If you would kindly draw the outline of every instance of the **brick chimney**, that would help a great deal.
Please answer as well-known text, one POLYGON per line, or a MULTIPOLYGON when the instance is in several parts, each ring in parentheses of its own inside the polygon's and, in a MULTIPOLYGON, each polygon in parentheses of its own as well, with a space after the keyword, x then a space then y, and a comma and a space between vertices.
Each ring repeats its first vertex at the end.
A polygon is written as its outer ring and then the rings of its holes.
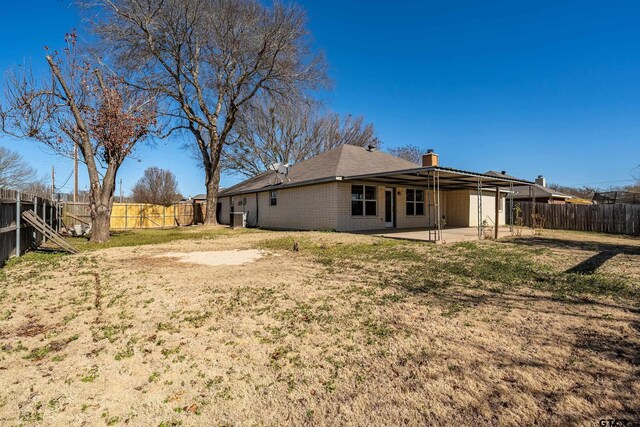
POLYGON ((422 166, 425 167, 430 167, 437 166, 439 165, 438 154, 434 153, 433 149, 428 149, 426 154, 422 156, 422 166))
POLYGON ((543 175, 538 175, 538 176, 535 181, 536 184, 542 186, 542 187, 546 187, 546 180, 543 175))

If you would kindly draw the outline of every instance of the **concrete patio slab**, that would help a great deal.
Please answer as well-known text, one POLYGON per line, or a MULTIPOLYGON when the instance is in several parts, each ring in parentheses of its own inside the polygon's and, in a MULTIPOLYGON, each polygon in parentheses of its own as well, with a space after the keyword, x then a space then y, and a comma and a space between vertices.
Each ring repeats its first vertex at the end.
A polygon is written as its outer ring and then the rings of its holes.
MULTIPOLYGON (((386 229, 369 233, 375 236, 396 239, 420 241, 433 241, 429 239, 429 231, 422 228, 418 229, 386 229)), ((442 230, 442 239, 433 243, 453 243, 465 241, 474 241, 479 240, 477 227, 465 227, 461 228, 446 228, 442 230)), ((509 237, 517 234, 515 227, 512 233, 509 227, 500 227, 499 232, 499 238, 509 237)), ((522 228, 519 235, 525 236, 528 235, 533 235, 533 230, 528 228, 522 228)), ((486 233, 490 235, 494 235, 491 231, 486 233)))

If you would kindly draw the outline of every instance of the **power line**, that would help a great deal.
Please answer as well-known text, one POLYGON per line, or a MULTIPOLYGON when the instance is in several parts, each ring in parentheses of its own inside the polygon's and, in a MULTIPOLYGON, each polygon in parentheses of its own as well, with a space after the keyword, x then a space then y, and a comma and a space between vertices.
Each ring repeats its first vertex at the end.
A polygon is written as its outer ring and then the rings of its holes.
POLYGON ((55 189, 60 190, 64 188, 69 181, 74 172, 73 169, 72 169, 68 177, 64 183, 60 186, 55 186, 55 189))

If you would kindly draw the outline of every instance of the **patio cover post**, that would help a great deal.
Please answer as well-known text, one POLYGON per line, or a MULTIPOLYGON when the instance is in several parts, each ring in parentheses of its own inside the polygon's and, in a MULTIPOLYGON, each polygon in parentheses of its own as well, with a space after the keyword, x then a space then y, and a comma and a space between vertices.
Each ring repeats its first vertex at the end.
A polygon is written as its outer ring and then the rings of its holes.
POLYGON ((442 217, 440 205, 441 202, 440 197, 440 176, 439 171, 435 171, 436 185, 436 191, 437 203, 436 207, 437 221, 437 240, 440 241, 442 234, 442 217))
POLYGON ((430 182, 430 177, 428 173, 427 172, 426 187, 426 207, 427 223, 426 225, 429 239, 430 241, 432 236, 431 231, 431 205, 430 182))
POLYGON ((513 229, 514 225, 513 216, 514 207, 513 202, 513 182, 510 182, 509 199, 509 218, 510 232, 513 233, 513 229))
POLYGON ((477 177, 477 215, 478 239, 482 239, 482 206, 481 202, 482 198, 482 184, 481 177, 477 177))
POLYGON ((500 187, 496 186, 495 188, 496 192, 495 203, 495 217, 494 234, 494 238, 498 240, 499 234, 499 229, 498 231, 499 223, 499 216, 500 194, 500 187))

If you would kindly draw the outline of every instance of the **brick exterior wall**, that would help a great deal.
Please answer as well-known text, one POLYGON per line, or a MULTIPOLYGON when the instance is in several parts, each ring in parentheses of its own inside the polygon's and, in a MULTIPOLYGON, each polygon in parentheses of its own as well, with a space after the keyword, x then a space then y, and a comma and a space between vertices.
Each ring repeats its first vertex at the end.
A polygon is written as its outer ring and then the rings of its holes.
MULTIPOLYGON (((325 230, 348 231, 377 230, 385 228, 385 186, 364 182, 335 182, 330 183, 288 188, 277 190, 277 205, 270 206, 270 192, 250 193, 233 197, 234 210, 247 212, 247 225, 278 229, 325 230), (351 185, 376 185, 377 211, 376 216, 351 216, 351 185)), ((440 192, 441 213, 444 217, 446 226, 462 227, 477 226, 477 196, 474 190, 440 192)), ((397 228, 416 228, 428 226, 427 204, 425 199, 425 216, 406 216, 406 187, 393 187, 395 195, 395 220, 397 228)), ((494 220, 494 192, 485 192, 483 196, 483 217, 489 219, 492 225, 494 220)), ((221 224, 229 224, 230 197, 220 197, 221 209, 221 224)), ((500 224, 505 224, 504 200, 500 217, 500 224)))
MULTIPOLYGON (((247 226, 259 226, 267 228, 282 229, 331 230, 336 230, 337 224, 337 218, 338 182, 289 188, 277 190, 277 203, 274 207, 270 205, 270 191, 261 192, 255 193, 233 196, 234 210, 247 212, 247 226)), ((228 195, 222 209, 222 218, 227 220, 223 224, 228 224, 230 201, 228 195)))
POLYGON ((350 182, 348 183, 338 183, 337 212, 337 231, 344 231, 375 230, 384 228, 384 186, 376 186, 377 210, 377 216, 351 216, 351 185, 371 185, 371 183, 361 182, 350 182))
POLYGON ((337 183, 328 183, 277 190, 277 205, 270 207, 270 192, 259 192, 259 225, 266 228, 321 230, 336 230, 337 218, 336 202, 338 198, 337 183))

